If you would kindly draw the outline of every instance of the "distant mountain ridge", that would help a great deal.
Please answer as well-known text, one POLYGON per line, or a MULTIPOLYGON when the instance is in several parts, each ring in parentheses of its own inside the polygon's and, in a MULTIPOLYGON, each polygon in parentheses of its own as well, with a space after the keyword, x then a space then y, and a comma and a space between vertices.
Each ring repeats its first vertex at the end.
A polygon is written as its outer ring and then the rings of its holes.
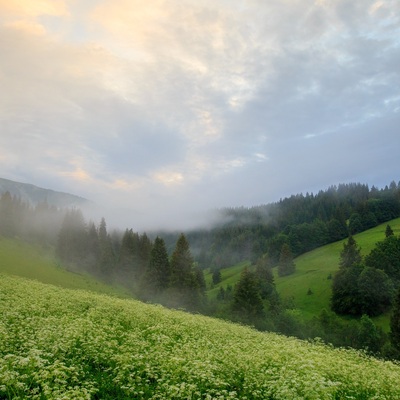
POLYGON ((46 201, 49 205, 62 208, 75 207, 80 207, 91 202, 83 197, 81 197, 67 193, 46 189, 30 184, 12 181, 4 178, 0 178, 0 196, 4 193, 8 192, 13 196, 19 197, 23 201, 33 205, 46 201))

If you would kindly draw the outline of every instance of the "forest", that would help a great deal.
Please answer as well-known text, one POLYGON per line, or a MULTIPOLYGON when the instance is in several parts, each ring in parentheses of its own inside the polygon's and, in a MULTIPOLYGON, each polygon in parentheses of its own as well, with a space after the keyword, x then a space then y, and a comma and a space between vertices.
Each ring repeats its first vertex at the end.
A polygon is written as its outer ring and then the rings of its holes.
POLYGON ((131 228, 108 231, 106 220, 102 218, 99 224, 86 220, 81 210, 76 208, 66 209, 49 206, 45 201, 32 206, 6 192, 0 197, 0 235, 19 238, 45 247, 54 252, 62 267, 75 272, 83 271, 101 279, 106 283, 123 285, 130 290, 133 296, 143 301, 163 304, 168 307, 206 314, 254 326, 258 329, 278 332, 303 338, 320 338, 335 345, 359 348, 387 358, 400 358, 400 237, 395 236, 388 223, 385 238, 363 259, 353 235, 400 216, 400 184, 393 182, 381 189, 358 183, 340 184, 314 194, 297 194, 274 203, 250 208, 228 208, 219 210, 220 219, 212 228, 183 232, 136 232, 131 228), (320 316, 307 323, 300 321, 287 312, 292 306, 281 299, 275 288, 274 275, 287 276, 295 271, 295 257, 316 248, 348 237, 341 254, 337 273, 332 278, 332 298, 330 310, 321 310, 320 316), (242 261, 248 262, 236 284, 220 291, 215 301, 208 299, 204 271, 211 271, 214 285, 221 279, 221 270, 242 261), (388 335, 375 326, 371 318, 384 312, 392 308, 391 331, 388 335), (339 315, 355 317, 345 322, 339 315))

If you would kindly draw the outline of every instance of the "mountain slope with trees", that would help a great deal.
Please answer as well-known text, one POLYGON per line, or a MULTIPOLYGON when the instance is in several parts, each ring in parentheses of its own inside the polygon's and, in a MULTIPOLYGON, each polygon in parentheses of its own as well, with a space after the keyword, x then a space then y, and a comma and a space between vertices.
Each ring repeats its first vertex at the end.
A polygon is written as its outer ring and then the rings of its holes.
MULTIPOLYGON (((68 270, 90 274, 106 283, 121 284, 139 299, 217 316, 253 325, 262 330, 272 330, 304 338, 318 336, 339 345, 367 348, 370 342, 363 332, 373 323, 370 318, 388 309, 393 302, 393 296, 398 284, 398 264, 389 260, 383 269, 376 264, 389 253, 397 250, 396 228, 386 227, 385 234, 387 238, 361 263, 360 253, 352 239, 359 231, 400 216, 400 186, 393 182, 380 190, 360 184, 348 184, 330 188, 317 194, 296 195, 276 203, 249 209, 226 209, 221 211, 222 222, 210 229, 175 234, 159 233, 138 233, 129 228, 124 231, 109 231, 104 217, 97 226, 93 221, 86 221, 79 208, 64 209, 50 206, 45 202, 33 206, 6 192, 0 197, 0 235, 7 237, 19 237, 53 249, 61 264, 68 270), (296 316, 296 300, 293 292, 301 287, 308 299, 317 298, 321 293, 321 288, 329 285, 323 296, 329 293, 333 281, 332 309, 339 313, 362 317, 358 322, 344 324, 331 313, 325 314, 321 308, 313 324, 306 325, 305 320, 296 316), (325 269, 318 265, 312 270, 308 265, 306 277, 300 261, 313 249, 339 239, 349 241, 337 254, 337 263, 324 278, 328 283, 317 285, 315 279, 325 269), (225 269, 233 260, 246 262, 247 268, 240 270, 240 277, 230 286, 220 285, 225 269), (206 293, 207 288, 204 272, 208 268, 211 272, 213 284, 219 286, 217 295, 211 302, 206 293), (308 283, 306 289, 297 284, 299 276, 308 283), (290 293, 286 296, 282 296, 285 281, 290 293), (370 303, 377 305, 373 310, 370 303)), ((387 339, 382 331, 376 330, 381 345, 375 347, 380 350, 387 339)))
MULTIPOLYGON (((201 266, 219 269, 233 265, 245 260, 255 261, 266 252, 274 265, 278 264, 283 246, 288 245, 294 257, 298 256, 323 245, 347 238, 348 234, 354 235, 390 220, 400 217, 400 185, 393 181, 382 189, 358 183, 342 184, 330 187, 324 191, 320 191, 316 194, 311 193, 293 195, 278 202, 249 208, 227 208, 219 210, 220 222, 208 230, 195 230, 185 233, 192 247, 194 256, 201 266)), ((164 232, 163 236, 168 246, 172 246, 178 236, 164 232)))

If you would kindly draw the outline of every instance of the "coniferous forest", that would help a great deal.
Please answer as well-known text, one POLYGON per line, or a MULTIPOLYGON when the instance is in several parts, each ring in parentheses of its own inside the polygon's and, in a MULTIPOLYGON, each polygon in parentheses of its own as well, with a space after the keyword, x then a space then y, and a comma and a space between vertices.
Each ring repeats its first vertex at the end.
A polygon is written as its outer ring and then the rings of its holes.
POLYGON ((251 325, 261 330, 275 331, 304 338, 319 337, 333 345, 360 348, 387 358, 400 358, 400 301, 400 239, 387 223, 385 236, 366 257, 362 257, 354 235, 400 216, 400 184, 393 182, 381 189, 358 183, 333 186, 316 194, 297 194, 274 203, 248 208, 232 208, 219 210, 220 219, 210 228, 180 232, 136 232, 128 226, 125 230, 109 230, 104 217, 98 223, 86 220, 81 210, 76 208, 65 209, 47 205, 46 201, 32 206, 7 192, 0 197, 0 235, 19 238, 42 246, 54 252, 62 267, 72 271, 88 273, 110 284, 124 285, 138 299, 219 317, 251 325), (305 323, 286 312, 292 306, 281 299, 275 287, 274 276, 290 276, 296 270, 295 257, 318 247, 346 238, 337 272, 332 278, 332 298, 330 310, 321 310, 319 317, 305 323), (238 282, 225 289, 221 288, 215 300, 208 299, 204 271, 211 271, 213 285, 221 281, 221 270, 243 261, 248 262, 238 282), (390 335, 375 326, 371 318, 385 312, 392 308, 390 335), (352 316, 345 321, 338 316, 352 316))

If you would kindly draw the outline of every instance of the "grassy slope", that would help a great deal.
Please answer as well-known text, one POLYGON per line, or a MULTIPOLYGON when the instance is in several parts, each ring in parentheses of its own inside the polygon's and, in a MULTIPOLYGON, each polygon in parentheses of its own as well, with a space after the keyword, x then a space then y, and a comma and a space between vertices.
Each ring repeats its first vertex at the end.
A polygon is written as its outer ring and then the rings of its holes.
POLYGON ((175 311, 130 300, 124 300, 82 291, 69 290, 0 274, 0 372, 0 398, 95 399, 216 399, 247 400, 266 399, 274 400, 295 399, 321 400, 328 399, 400 399, 400 365, 373 359, 355 351, 339 349, 273 334, 258 332, 249 328, 198 315, 175 311))
MULTIPOLYGON (((347 239, 324 246, 304 254, 295 259, 296 271, 293 275, 281 278, 276 275, 276 287, 282 298, 293 298, 294 304, 302 313, 307 319, 319 314, 323 308, 329 309, 329 304, 331 293, 331 286, 332 282, 328 277, 336 272, 338 268, 340 253, 347 239), (308 289, 312 289, 313 295, 307 295, 308 289)), ((384 223, 374 228, 354 236, 360 248, 363 255, 368 254, 374 247, 377 242, 385 239, 385 228, 388 223, 384 223)), ((226 287, 229 284, 233 286, 240 278, 240 274, 245 265, 250 264, 245 262, 221 271, 222 272, 222 282, 218 285, 208 291, 211 298, 215 297, 218 291, 220 286, 226 287)), ((375 318, 375 322, 384 328, 388 329, 388 314, 375 318)), ((396 235, 400 234, 400 218, 389 222, 396 235)), ((206 281, 211 283, 211 275, 208 271, 206 274, 206 281)))
MULTIPOLYGON (((295 260, 296 266, 296 273, 287 277, 276 277, 276 281, 277 289, 282 297, 293 297, 295 305, 298 309, 302 310, 304 316, 308 318, 318 314, 324 308, 329 309, 332 281, 327 277, 331 274, 334 274, 338 268, 340 253, 343 248, 343 244, 347 239, 324 246, 302 255, 295 260), (308 289, 312 289, 313 295, 307 295, 308 289)), ((364 255, 368 254, 374 247, 377 242, 385 239, 385 230, 387 222, 374 228, 354 236, 354 237, 361 249, 361 253, 364 255)), ((396 235, 400 233, 400 218, 389 222, 396 235)), ((377 319, 381 325, 386 326, 387 315, 386 318, 382 318, 377 319)))
POLYGON ((32 245, 17 239, 13 239, 5 238, 0 236, 0 273, 3 273, 37 280, 43 283, 51 284, 65 288, 80 289, 113 295, 124 296, 123 290, 106 285, 87 275, 80 274, 67 271, 58 266, 55 258, 43 249, 38 246, 32 245))

